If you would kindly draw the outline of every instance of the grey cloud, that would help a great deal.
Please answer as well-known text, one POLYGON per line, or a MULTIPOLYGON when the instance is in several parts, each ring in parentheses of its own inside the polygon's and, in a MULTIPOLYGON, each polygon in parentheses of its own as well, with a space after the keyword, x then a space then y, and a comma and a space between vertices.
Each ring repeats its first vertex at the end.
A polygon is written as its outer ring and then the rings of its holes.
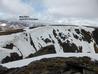
POLYGON ((98 0, 51 0, 53 1, 49 0, 44 0, 45 5, 46 3, 47 10, 47 14, 50 15, 55 16, 53 17, 62 16, 69 17, 67 16, 72 17, 85 17, 83 18, 87 17, 94 18, 98 18, 98 13, 97 15, 98 11, 98 0))

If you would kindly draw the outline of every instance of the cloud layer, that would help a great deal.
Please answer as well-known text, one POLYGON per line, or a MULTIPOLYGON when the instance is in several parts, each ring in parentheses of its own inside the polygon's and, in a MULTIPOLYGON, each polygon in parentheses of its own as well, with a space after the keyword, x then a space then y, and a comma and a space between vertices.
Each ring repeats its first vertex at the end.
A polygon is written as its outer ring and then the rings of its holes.
POLYGON ((98 18, 98 0, 0 0, 0 16, 1 18, 6 17, 4 18, 11 17, 16 17, 20 15, 29 15, 35 17, 44 18, 42 17, 49 18, 49 17, 56 18, 72 17, 92 18, 98 18))

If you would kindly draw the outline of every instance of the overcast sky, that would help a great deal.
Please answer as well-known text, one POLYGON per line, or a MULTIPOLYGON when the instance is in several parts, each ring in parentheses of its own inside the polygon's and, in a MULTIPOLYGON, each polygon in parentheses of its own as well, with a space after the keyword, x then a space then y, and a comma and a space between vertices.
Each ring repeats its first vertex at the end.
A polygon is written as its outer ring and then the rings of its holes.
POLYGON ((98 18, 98 0, 0 0, 0 19, 5 18, 13 18, 17 17, 16 18, 21 15, 23 15, 24 17, 24 15, 28 16, 37 17, 42 19, 43 18, 57 18, 72 17, 87 18, 98 18))

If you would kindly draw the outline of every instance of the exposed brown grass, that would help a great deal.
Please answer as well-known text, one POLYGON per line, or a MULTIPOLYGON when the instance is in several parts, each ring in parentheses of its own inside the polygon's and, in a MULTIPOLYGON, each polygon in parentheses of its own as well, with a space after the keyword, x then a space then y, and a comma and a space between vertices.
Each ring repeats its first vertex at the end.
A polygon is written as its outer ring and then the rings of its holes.
POLYGON ((25 30, 21 29, 17 29, 13 30, 10 30, 2 32, 0 32, 0 35, 7 35, 15 33, 23 32, 25 30))

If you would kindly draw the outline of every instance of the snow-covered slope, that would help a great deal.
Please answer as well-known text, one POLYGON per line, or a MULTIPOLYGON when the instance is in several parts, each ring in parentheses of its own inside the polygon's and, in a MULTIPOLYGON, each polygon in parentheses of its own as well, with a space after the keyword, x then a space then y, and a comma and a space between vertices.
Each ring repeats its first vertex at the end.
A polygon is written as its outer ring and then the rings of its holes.
POLYGON ((15 68, 22 67, 26 66, 32 62, 38 61, 42 59, 49 58, 62 57, 68 57, 66 58, 73 57, 86 57, 84 56, 91 58, 92 61, 94 61, 98 60, 98 54, 93 54, 89 53, 83 54, 85 53, 76 53, 78 54, 74 53, 65 53, 61 54, 49 54, 36 57, 25 59, 16 61, 3 64, 0 64, 3 66, 9 68, 15 68))
POLYGON ((48 26, 33 28, 27 28, 22 32, 9 34, 7 35, 0 35, 0 63, 3 64, 1 63, 6 63, 12 61, 18 60, 26 58, 38 56, 48 54, 54 54, 52 53, 59 55, 69 53, 80 53, 84 54, 84 55, 88 53, 95 54, 98 52, 97 47, 96 37, 94 38, 93 32, 95 35, 95 32, 96 28, 85 27, 81 26, 63 26, 65 25, 59 26, 59 25, 57 26, 48 26))

